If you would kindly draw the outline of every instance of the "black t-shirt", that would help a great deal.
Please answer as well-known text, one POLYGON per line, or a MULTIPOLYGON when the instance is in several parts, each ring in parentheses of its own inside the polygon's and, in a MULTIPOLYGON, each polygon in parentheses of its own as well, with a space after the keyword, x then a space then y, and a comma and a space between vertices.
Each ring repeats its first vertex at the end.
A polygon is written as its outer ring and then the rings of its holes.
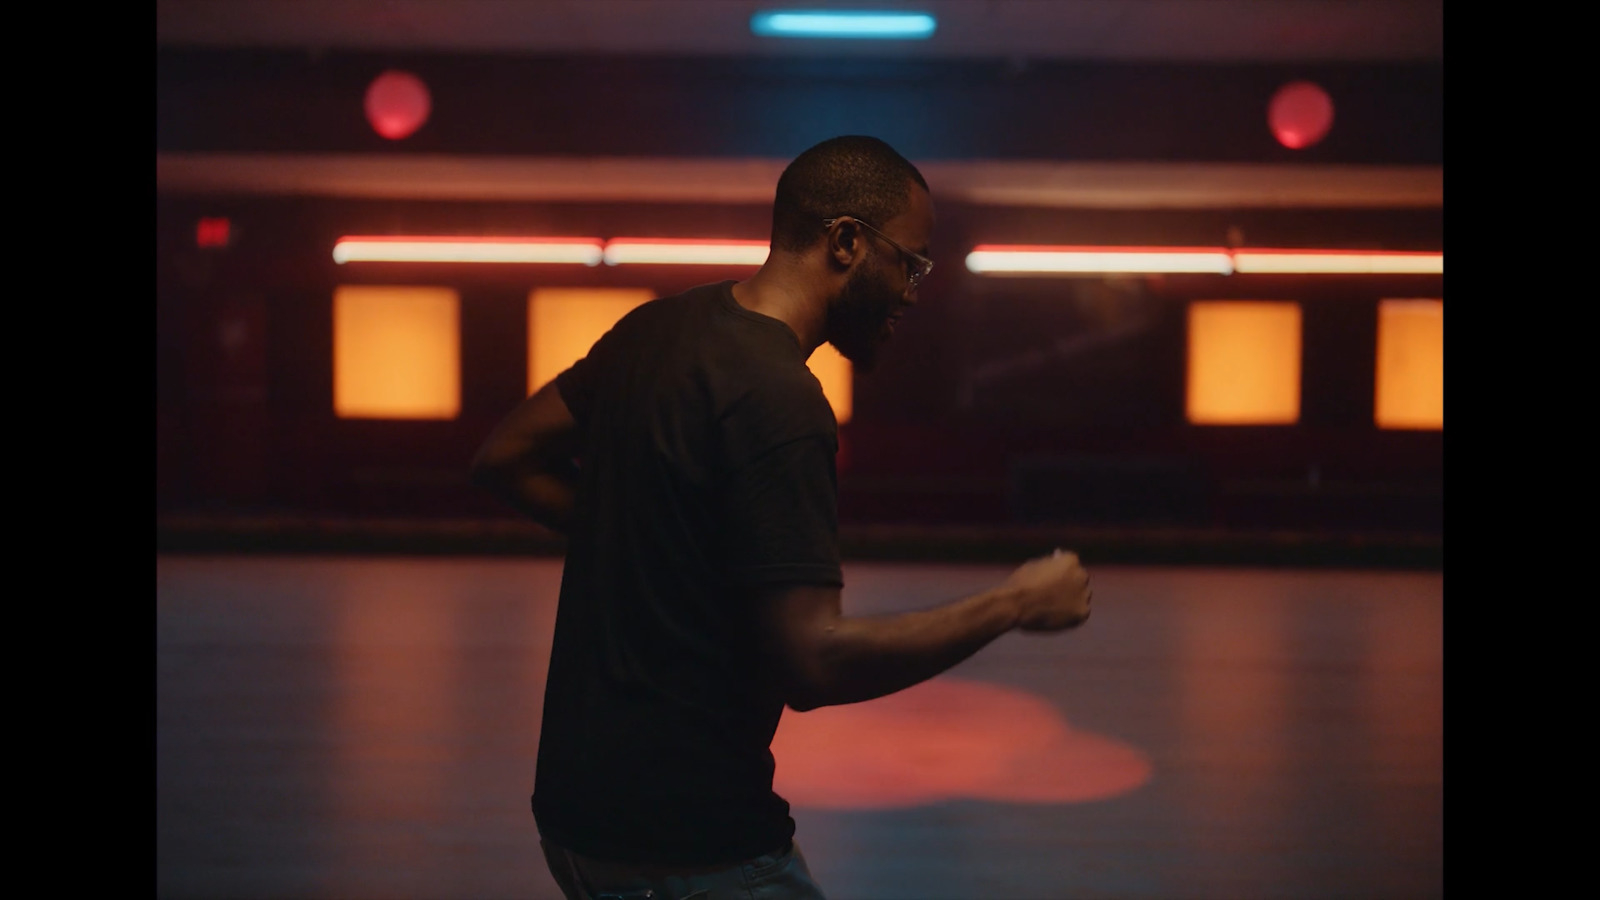
POLYGON ((629 313, 556 383, 583 436, 577 510, 569 537, 543 715, 533 807, 542 835, 575 852, 599 859, 660 864, 701 865, 747 858, 785 847, 795 831, 788 804, 772 791, 774 765, 769 746, 784 706, 757 658, 750 635, 753 589, 764 585, 806 583, 843 585, 837 546, 836 479, 837 423, 794 333, 783 323, 740 307, 727 281, 650 302, 629 313))

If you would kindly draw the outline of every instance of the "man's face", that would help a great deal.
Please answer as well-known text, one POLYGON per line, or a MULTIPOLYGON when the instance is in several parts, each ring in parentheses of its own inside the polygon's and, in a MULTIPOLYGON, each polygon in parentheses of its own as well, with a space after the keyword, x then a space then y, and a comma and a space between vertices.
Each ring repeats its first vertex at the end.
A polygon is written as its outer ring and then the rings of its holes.
MULTIPOLYGON (((900 250, 867 229, 858 229, 859 239, 867 243, 867 252, 850 273, 843 292, 828 311, 827 340, 862 373, 875 367, 881 347, 892 335, 896 323, 907 307, 916 303, 916 292, 908 289, 912 264, 900 250)), ((890 221, 878 227, 888 238, 925 257, 934 222, 931 200, 922 188, 913 184, 907 209, 890 221)))

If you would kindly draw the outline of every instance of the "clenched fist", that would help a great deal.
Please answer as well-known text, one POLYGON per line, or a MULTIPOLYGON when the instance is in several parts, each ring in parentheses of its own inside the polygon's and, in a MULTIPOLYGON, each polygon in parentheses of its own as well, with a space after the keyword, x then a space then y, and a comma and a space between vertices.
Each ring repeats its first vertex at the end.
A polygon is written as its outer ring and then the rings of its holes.
POLYGON ((1022 565, 1001 586, 1016 590, 1020 596, 1020 615, 1018 626, 1021 631, 1050 632, 1076 628, 1089 618, 1092 594, 1087 573, 1076 554, 1057 549, 1053 555, 1032 560, 1022 565))

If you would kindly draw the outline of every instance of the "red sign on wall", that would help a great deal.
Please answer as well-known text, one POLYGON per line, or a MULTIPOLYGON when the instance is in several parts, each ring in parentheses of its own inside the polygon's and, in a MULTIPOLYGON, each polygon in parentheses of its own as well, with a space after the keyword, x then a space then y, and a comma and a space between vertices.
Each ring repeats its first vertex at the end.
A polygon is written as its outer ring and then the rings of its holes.
POLYGON ((196 238, 197 246, 201 248, 219 248, 228 246, 230 237, 231 224, 229 219, 221 217, 208 217, 199 219, 196 232, 196 238))

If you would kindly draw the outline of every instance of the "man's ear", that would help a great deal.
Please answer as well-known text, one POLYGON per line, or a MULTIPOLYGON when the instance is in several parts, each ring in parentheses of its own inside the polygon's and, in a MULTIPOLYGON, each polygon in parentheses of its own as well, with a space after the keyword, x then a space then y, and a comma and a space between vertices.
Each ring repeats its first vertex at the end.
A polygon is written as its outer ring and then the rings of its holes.
POLYGON ((840 267, 847 269, 853 264, 859 251, 862 236, 861 230, 854 221, 844 221, 828 231, 827 238, 830 258, 840 267))

